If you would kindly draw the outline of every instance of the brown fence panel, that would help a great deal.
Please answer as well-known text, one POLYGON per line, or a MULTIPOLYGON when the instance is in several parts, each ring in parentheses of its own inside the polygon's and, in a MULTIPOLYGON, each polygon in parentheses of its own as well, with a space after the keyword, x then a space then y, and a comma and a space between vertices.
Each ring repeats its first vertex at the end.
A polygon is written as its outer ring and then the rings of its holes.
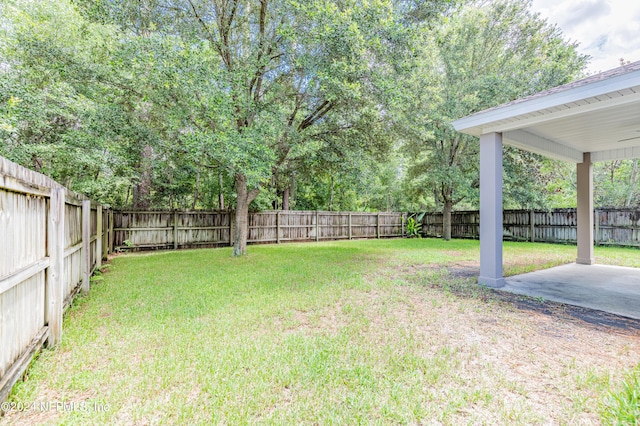
MULTIPOLYGON (((550 211, 532 210, 504 210, 503 215, 503 239, 515 241, 531 241, 555 243, 566 243, 575 244, 577 240, 577 214, 575 209, 555 209, 550 211)), ((605 245, 640 246, 640 209, 615 209, 599 209, 594 212, 594 239, 596 244, 605 245)), ((479 211, 460 211, 452 213, 452 238, 479 238, 479 211)), ((435 237, 442 237, 442 213, 434 212, 425 214, 422 220, 422 236, 435 237)))
POLYGON ((177 248, 181 248, 204 247, 230 244, 230 213, 225 211, 201 212, 188 211, 186 212, 176 212, 177 218, 177 248))
MULTIPOLYGON (((403 235, 406 218, 406 214, 399 213, 343 212, 311 211, 265 211, 249 213, 248 224, 248 243, 277 243, 293 241, 312 241, 360 238, 378 238, 399 237, 403 235)), ((229 245, 232 226, 232 213, 225 211, 113 211, 111 215, 113 224, 113 250, 136 250, 199 247, 229 245)))

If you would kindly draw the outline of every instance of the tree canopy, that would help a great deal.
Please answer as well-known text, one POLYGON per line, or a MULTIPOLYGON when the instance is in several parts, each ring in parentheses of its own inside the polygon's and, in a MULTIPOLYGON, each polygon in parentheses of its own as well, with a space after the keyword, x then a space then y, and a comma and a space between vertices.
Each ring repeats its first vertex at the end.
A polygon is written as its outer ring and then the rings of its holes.
MULTIPOLYGON (((570 81, 581 74, 587 58, 577 53, 575 44, 564 41, 558 28, 549 24, 530 11, 526 2, 516 1, 498 1, 479 6, 472 4, 466 5, 434 30, 430 28, 422 32, 421 54, 416 57, 414 73, 407 82, 410 88, 404 100, 405 109, 399 125, 406 140, 405 151, 409 156, 408 176, 415 196, 431 198, 436 207, 444 209, 444 239, 450 238, 451 228, 450 218, 453 207, 463 202, 474 205, 478 197, 478 144, 476 138, 456 132, 451 125, 452 120, 570 81)), ((535 197, 540 192, 534 188, 541 183, 535 179, 524 180, 519 177, 541 175, 537 169, 541 160, 535 156, 507 148, 505 155, 506 170, 505 197, 507 201, 522 205, 533 204, 540 201, 535 197), (536 169, 534 173, 522 173, 525 169, 536 169), (512 179, 519 179, 515 185, 512 179)))
MULTIPOLYGON (((470 207, 477 205, 478 148, 476 139, 455 132, 449 123, 456 118, 569 81, 581 75, 587 58, 577 53, 575 44, 564 39, 560 30, 531 12, 527 1, 499 0, 489 2, 377 0, 141 0, 136 2, 101 0, 7 0, 0 7, 0 154, 49 175, 69 187, 113 207, 156 208, 233 208, 236 213, 235 254, 245 254, 248 210, 276 208, 383 210, 470 207)), ((513 208, 568 203, 572 196, 572 169, 512 148, 505 149, 505 203, 513 208)), ((637 204, 638 162, 618 162, 597 168, 597 200, 607 204, 637 204)))

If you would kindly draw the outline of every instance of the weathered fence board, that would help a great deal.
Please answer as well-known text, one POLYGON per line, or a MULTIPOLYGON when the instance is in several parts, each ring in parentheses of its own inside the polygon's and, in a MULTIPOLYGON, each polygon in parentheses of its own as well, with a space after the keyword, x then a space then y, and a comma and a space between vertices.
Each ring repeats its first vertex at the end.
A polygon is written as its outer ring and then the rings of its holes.
POLYGON ((85 229, 83 240, 82 208, 82 197, 72 193, 48 177, 29 170, 0 157, 0 402, 5 400, 14 384, 25 370, 33 356, 46 341, 50 344, 59 343, 62 333, 62 315, 66 299, 68 305, 86 273, 81 261, 83 255, 88 251, 92 271, 99 263, 97 258, 109 252, 98 249, 104 245, 102 228, 98 216, 100 208, 96 206, 90 219, 91 227, 85 229), (87 244, 89 239, 88 249, 83 249, 87 244))
MULTIPOLYGON (((503 215, 503 240, 520 241, 530 241, 560 243, 576 243, 577 237, 577 215, 575 209, 555 209, 550 211, 532 210, 504 210, 503 215)), ((640 246, 640 209, 599 209, 594 212, 594 240, 596 244, 603 245, 640 246)), ((452 238, 479 238, 479 211, 461 211, 452 213, 452 238)), ((422 236, 437 237, 443 236, 442 213, 427 213, 422 220, 422 236)))
MULTIPOLYGON (((275 243, 295 241, 312 241, 363 238, 380 238, 399 237, 404 234, 404 224, 407 214, 399 213, 344 212, 308 211, 267 211, 249 214, 248 227, 248 243, 275 243)), ((223 211, 113 211, 113 246, 116 250, 179 248, 228 245, 232 243, 232 213, 223 211)))

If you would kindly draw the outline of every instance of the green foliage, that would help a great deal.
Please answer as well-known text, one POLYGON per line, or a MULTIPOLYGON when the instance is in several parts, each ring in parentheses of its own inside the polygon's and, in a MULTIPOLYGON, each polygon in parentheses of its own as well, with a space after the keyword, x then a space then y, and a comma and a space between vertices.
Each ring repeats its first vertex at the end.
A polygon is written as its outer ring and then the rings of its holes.
MULTIPOLYGON (((457 118, 569 81, 579 75, 587 59, 577 53, 575 44, 565 41, 557 27, 551 26, 530 11, 528 3, 516 1, 496 1, 478 6, 474 4, 464 6, 434 31, 427 30, 421 33, 420 55, 416 57, 408 82, 412 88, 403 100, 403 120, 399 122, 401 131, 406 141, 405 151, 409 160, 407 179, 414 195, 431 198, 436 206, 477 205, 478 195, 478 145, 475 138, 455 132, 450 123, 457 118)), ((539 173, 543 160, 534 155, 505 149, 505 202, 517 206, 540 205, 544 200, 538 195, 540 184, 545 178, 539 173), (538 177, 526 181, 522 178, 531 175, 538 177)))
POLYGON ((407 237, 410 238, 421 238, 421 233, 422 225, 421 223, 416 221, 417 220, 413 217, 409 217, 406 222, 405 228, 407 237))
POLYGON ((636 159, 630 160, 620 160, 594 164, 594 205, 598 207, 623 207, 640 206, 640 160, 636 159))
POLYGON ((640 421, 640 364, 628 373, 622 381, 620 389, 615 391, 610 392, 601 413, 603 423, 614 425, 637 425, 640 421))
MULTIPOLYGON (((449 124, 452 120, 487 107, 569 81, 580 73, 585 60, 556 28, 531 15, 526 2, 467 3, 451 1, 292 1, 152 0, 141 2, 78 0, 7 0, 0 7, 0 155, 49 175, 70 188, 115 207, 152 205, 159 208, 218 208, 218 195, 222 192, 228 208, 237 205, 236 176, 244 176, 249 190, 262 191, 252 204, 252 209, 272 208, 289 191, 291 208, 346 210, 421 210, 441 207, 447 202, 462 208, 478 206, 478 148, 475 139, 455 133, 449 124)), ((575 203, 572 169, 508 147, 505 151, 505 205, 511 207, 560 206, 575 203)), ((595 205, 627 206, 640 204, 637 160, 595 166, 595 205)))

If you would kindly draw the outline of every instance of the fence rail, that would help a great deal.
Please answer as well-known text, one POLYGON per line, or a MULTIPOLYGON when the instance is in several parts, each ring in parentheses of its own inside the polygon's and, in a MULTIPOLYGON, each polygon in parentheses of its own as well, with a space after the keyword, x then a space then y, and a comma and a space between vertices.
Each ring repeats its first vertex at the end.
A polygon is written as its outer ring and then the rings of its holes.
MULTIPOLYGON (((234 225, 233 212, 227 211, 113 211, 111 250, 182 248, 231 245, 234 225)), ((248 243, 278 243, 296 241, 313 241, 347 239, 379 238, 402 237, 407 213, 392 213, 305 211, 267 211, 249 214, 248 227, 248 243)))
POLYGON ((62 315, 80 289, 88 291, 90 274, 100 265, 102 259, 108 252, 102 224, 108 222, 108 214, 100 206, 83 197, 68 190, 46 176, 29 170, 0 157, 0 402, 5 400, 14 384, 26 369, 33 356, 43 344, 57 344, 62 336, 62 315))
MULTIPOLYGON (((555 209, 550 211, 534 210, 504 210, 503 215, 503 239, 514 241, 531 241, 557 243, 576 243, 577 235, 577 216, 576 209, 555 209)), ((596 245, 611 245, 640 247, 640 209, 626 208, 598 209, 594 211, 594 241, 596 245)), ((452 238, 479 238, 479 211, 461 211, 452 213, 452 238)), ((422 232, 424 236, 439 237, 443 234, 442 213, 427 213, 422 220, 422 232)))

